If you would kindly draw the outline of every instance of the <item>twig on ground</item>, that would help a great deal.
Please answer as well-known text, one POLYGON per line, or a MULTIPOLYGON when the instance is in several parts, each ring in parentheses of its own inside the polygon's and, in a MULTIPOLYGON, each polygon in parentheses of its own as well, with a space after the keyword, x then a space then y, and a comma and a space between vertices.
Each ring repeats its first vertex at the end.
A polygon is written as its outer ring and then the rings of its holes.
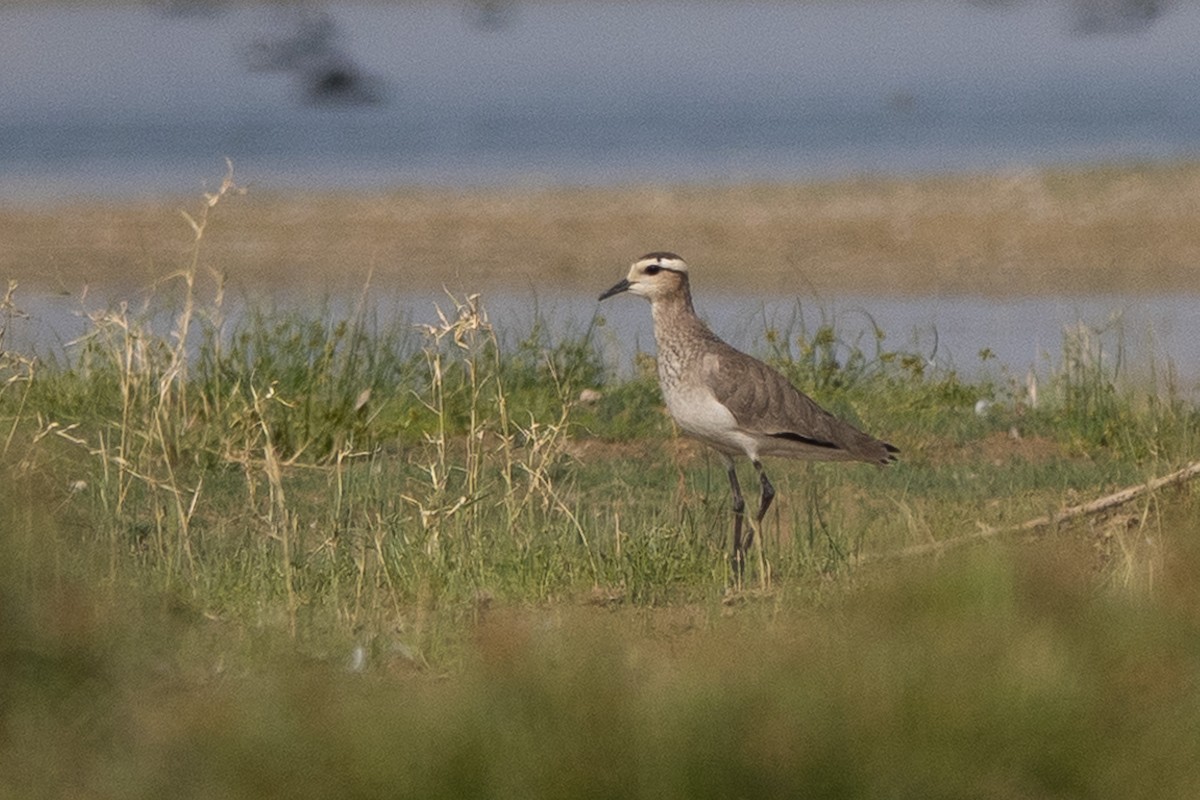
POLYGON ((1141 496, 1168 486, 1184 483, 1200 474, 1200 461, 1196 461, 1179 470, 1139 485, 1135 485, 1086 503, 1069 507, 1058 512, 1038 517, 1016 525, 997 528, 982 525, 979 531, 949 539, 906 547, 895 552, 863 555, 857 560, 860 565, 878 561, 903 559, 941 553, 954 548, 980 541, 1014 534, 1034 532, 1054 527, 1071 520, 1096 514, 1131 501, 1141 496))

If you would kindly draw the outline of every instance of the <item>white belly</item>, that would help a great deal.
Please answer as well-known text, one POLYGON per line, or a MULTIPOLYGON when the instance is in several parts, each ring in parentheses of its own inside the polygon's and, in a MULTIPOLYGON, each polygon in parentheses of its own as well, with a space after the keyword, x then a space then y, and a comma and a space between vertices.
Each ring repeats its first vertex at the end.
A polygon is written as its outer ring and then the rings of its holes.
POLYGON ((664 386, 664 398, 670 413, 680 427, 688 434, 705 442, 730 455, 743 453, 753 459, 758 459, 757 446, 755 439, 740 429, 732 413, 714 397, 707 388, 681 386, 668 391, 664 386))

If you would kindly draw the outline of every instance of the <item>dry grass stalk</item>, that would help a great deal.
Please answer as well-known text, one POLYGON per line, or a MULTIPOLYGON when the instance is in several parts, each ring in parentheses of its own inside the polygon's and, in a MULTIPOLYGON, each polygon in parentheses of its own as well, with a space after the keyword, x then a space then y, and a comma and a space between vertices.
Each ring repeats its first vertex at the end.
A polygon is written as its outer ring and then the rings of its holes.
POLYGON ((16 305, 14 298, 18 282, 10 279, 4 295, 0 300, 0 395, 20 387, 21 397, 0 451, 0 456, 7 455, 24 412, 26 400, 34 378, 36 360, 5 348, 6 333, 13 320, 26 318, 27 314, 16 305))

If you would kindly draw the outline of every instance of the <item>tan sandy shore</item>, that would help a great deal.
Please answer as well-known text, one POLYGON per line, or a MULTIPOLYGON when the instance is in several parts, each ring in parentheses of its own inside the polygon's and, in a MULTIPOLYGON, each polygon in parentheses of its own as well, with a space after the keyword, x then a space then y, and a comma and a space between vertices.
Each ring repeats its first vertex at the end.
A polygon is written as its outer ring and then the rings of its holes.
MULTIPOLYGON (((249 187, 245 195, 225 198, 213 211, 200 262, 227 274, 233 286, 256 290, 299 287, 332 292, 361 287, 369 274, 375 285, 417 290, 487 291, 502 287, 595 292, 609 285, 631 259, 646 251, 670 248, 686 256, 705 287, 754 293, 893 295, 973 294, 991 296, 1062 294, 1200 292, 1200 163, 916 179, 866 179, 814 184, 576 189, 403 190, 366 193, 280 194, 249 187)), ((27 289, 78 291, 82 285, 143 286, 187 263, 193 235, 180 210, 198 213, 203 198, 193 197, 135 201, 76 201, 28 210, 0 198, 0 279, 16 279, 27 289)))

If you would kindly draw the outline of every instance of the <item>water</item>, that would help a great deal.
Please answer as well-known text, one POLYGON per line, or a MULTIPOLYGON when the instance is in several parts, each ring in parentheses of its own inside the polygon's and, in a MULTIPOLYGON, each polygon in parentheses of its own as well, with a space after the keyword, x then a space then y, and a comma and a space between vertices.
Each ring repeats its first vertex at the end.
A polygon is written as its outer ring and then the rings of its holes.
MULTIPOLYGON (((1183 393, 1200 399, 1200 303, 1186 295, 1151 296, 1134 300, 1120 297, 954 298, 945 303, 936 298, 841 297, 835 300, 793 296, 765 301, 744 296, 715 294, 698 299, 698 310, 717 333, 741 349, 764 355, 765 331, 772 328, 791 340, 824 324, 834 325, 846 353, 851 346, 874 354, 876 326, 886 334, 882 349, 919 354, 932 368, 955 369, 968 378, 1006 374, 1021 380, 1029 369, 1044 377, 1061 365, 1064 336, 1084 325, 1109 367, 1125 379, 1143 381, 1155 374, 1160 380, 1172 369, 1183 393), (995 356, 985 362, 979 356, 985 347, 995 356)), ((525 293, 487 293, 482 304, 504 340, 511 345, 540 319, 552 337, 581 334, 594 322, 593 335, 606 362, 621 374, 629 374, 635 353, 655 351, 648 304, 638 298, 622 295, 598 304, 594 296, 544 293, 535 298, 525 293)), ((28 318, 10 321, 5 345, 15 350, 53 356, 72 350, 68 343, 91 329, 85 313, 115 306, 122 298, 93 293, 86 300, 66 295, 33 294, 17 297, 28 318)), ((387 293, 374 291, 369 312, 381 325, 437 323, 437 305, 453 318, 453 302, 444 294, 387 293)), ((311 296, 278 292, 254 299, 232 298, 225 309, 227 319, 235 324, 247 302, 292 313, 297 309, 318 309, 322 318, 343 319, 354 313, 359 298, 339 296, 320 301, 311 296)), ((165 337, 173 327, 171 315, 159 315, 153 328, 165 337)))
POLYGON ((294 11, 240 6, 212 15, 174 16, 136 5, 108 8, 41 5, 0 10, 0 201, 52 200, 69 195, 129 195, 184 191, 218 180, 229 157, 243 182, 266 188, 380 187, 393 185, 584 184, 805 179, 853 174, 996 169, 1053 164, 1195 156, 1200 145, 1200 4, 1179 3, 1126 35, 1080 35, 1090 24, 1071 13, 1085 1, 994 4, 931 0, 808 2, 580 2, 523 3, 491 24, 468 24, 469 14, 458 2, 328 5, 325 26, 301 22, 294 11))
MULTIPOLYGON (((259 189, 635 183, 806 179, 856 174, 999 169, 1069 163, 1196 157, 1200 143, 1200 3, 1167 3, 1161 19, 1123 21, 1125 34, 1101 33, 1077 9, 1105 5, 1084 0, 1007 3, 904 0, 654 2, 539 2, 514 6, 486 24, 457 2, 326 5, 327 19, 244 5, 208 15, 170 16, 143 5, 111 8, 44 5, 0 8, 0 201, 27 204, 77 195, 127 196, 189 191, 218 180, 231 157, 240 182, 259 189), (313 92, 317 86, 351 88, 332 99, 313 92)), ((801 304, 809 328, 832 316, 847 340, 870 344, 870 318, 890 335, 885 346, 912 349, 942 364, 973 371, 985 346, 1014 371, 1043 366, 1059 352, 1064 328, 1081 320, 1125 341, 1130 364, 1145 371, 1151 352, 1170 360, 1188 380, 1200 380, 1199 306, 1194 297, 1167 296, 1138 299, 845 298, 801 304)), ((767 325, 787 327, 796 299, 702 298, 701 307, 720 334, 751 348, 767 325)), ((13 324, 8 342, 53 349, 83 332, 77 297, 20 297, 33 318, 13 324)), ((603 305, 602 343, 613 364, 627 364, 634 348, 654 349, 644 304, 621 298, 603 305)), ((541 307, 561 330, 584 324, 598 308, 592 298, 542 296, 541 307)), ((488 296, 499 323, 520 329, 532 297, 488 296)), ((380 305, 420 321, 437 298, 406 295, 380 305)))

